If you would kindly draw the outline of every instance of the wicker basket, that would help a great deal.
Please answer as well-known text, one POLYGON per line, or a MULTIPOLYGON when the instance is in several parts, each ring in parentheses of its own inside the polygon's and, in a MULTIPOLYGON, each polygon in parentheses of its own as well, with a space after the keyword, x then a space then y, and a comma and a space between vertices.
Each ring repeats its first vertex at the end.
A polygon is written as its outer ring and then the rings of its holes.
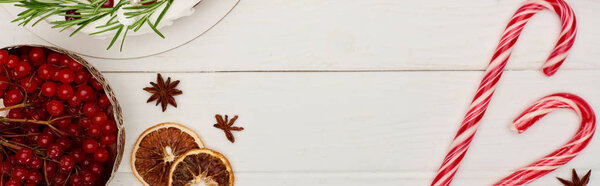
POLYGON ((116 155, 112 169, 112 171, 105 185, 108 185, 114 176, 117 171, 123 156, 125 141, 125 129, 123 123, 123 119, 122 110, 114 93, 112 89, 109 84, 100 72, 94 66, 89 63, 84 59, 74 53, 61 48, 54 47, 50 46, 38 45, 16 45, 3 48, 1 49, 10 51, 23 47, 36 47, 43 48, 70 56, 70 57, 84 66, 98 82, 102 84, 105 92, 107 95, 112 105, 113 116, 115 120, 118 130, 117 134, 116 151, 116 155))

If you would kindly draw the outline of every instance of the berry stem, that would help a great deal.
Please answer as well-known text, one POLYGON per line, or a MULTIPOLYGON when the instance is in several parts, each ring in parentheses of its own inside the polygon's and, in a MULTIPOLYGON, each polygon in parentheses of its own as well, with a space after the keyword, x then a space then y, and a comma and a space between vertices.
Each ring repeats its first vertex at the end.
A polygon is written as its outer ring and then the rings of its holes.
POLYGON ((59 120, 70 118, 72 118, 75 116, 65 116, 56 118, 46 121, 35 120, 25 119, 16 119, 12 118, 0 117, 0 122, 11 122, 26 123, 30 123, 44 125, 48 126, 52 130, 60 135, 64 135, 64 133, 52 125, 55 122, 59 120))
POLYGON ((0 108, 0 111, 4 111, 18 108, 23 108, 28 106, 28 105, 24 103, 19 103, 21 104, 14 105, 7 107, 0 108))

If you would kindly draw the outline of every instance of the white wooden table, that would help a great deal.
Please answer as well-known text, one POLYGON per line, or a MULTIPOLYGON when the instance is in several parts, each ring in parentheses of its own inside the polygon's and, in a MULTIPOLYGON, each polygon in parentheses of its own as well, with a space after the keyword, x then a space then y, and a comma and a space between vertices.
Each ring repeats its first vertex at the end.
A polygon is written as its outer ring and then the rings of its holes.
MULTIPOLYGON (((151 57, 129 60, 107 60, 88 58, 110 81, 124 110, 127 139, 125 153, 118 174, 111 185, 140 185, 131 172, 128 157, 135 139, 145 128, 161 122, 171 121, 186 124, 198 132, 207 146, 225 154, 234 168, 237 186, 271 185, 276 186, 332 185, 349 186, 378 185, 428 185, 446 152, 503 29, 509 18, 524 0, 434 0, 412 1, 384 0, 361 1, 353 0, 304 0, 296 1, 242 0, 230 15, 205 35, 178 49, 151 57), (180 87, 185 94, 177 97, 179 108, 162 113, 159 108, 145 102, 148 95, 141 89, 154 80, 157 72, 182 81, 180 87), (236 144, 229 143, 221 131, 212 127, 216 113, 240 115, 239 124, 247 129, 236 134, 236 144)), ((509 124, 518 113, 533 101, 547 94, 563 91, 575 93, 583 97, 599 111, 600 101, 600 24, 600 2, 596 0, 568 0, 577 15, 579 29, 576 43, 563 67, 551 78, 545 77, 538 70, 554 44, 559 31, 559 19, 550 12, 539 13, 525 29, 477 135, 452 185, 488 185, 524 165, 562 145, 574 133, 579 119, 572 113, 567 111, 550 114, 524 134, 516 135, 509 130, 509 124)), ((600 137, 597 136, 575 160, 530 185, 559 185, 554 176, 570 178, 570 169, 575 168, 583 173, 589 169, 600 172, 600 137)), ((10 15, 0 12, 0 46, 31 43, 48 44, 26 30, 9 22, 10 15)), ((590 185, 600 185, 600 177, 593 173, 590 185)))

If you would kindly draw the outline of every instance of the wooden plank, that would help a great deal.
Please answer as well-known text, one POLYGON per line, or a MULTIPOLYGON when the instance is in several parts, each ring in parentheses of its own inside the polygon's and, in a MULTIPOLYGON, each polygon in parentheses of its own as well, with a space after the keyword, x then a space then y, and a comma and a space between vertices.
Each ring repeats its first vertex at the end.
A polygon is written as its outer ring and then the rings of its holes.
MULTIPOLYGON (((375 185, 382 186, 405 185, 429 185, 431 180, 431 172, 414 172, 367 172, 345 173, 312 172, 306 173, 280 173, 276 172, 262 173, 253 173, 239 172, 235 173, 235 185, 274 185, 297 186, 313 185, 334 186, 356 186, 375 185)), ((466 174, 469 176, 457 175, 453 185, 486 185, 484 183, 492 184, 492 181, 497 180, 499 175, 504 175, 509 173, 483 172, 468 172, 464 171, 460 174, 466 174)), ((122 186, 141 185, 131 172, 118 172, 116 176, 110 185, 117 186, 122 186)), ((536 186, 559 185, 558 181, 553 176, 546 176, 528 185, 536 186)), ((557 170, 554 174, 567 178, 570 176, 570 170, 557 170)), ((592 179, 589 185, 597 184, 600 181, 592 179)), ((579 172, 584 172, 588 170, 580 169, 579 172)))
MULTIPOLYGON (((154 73, 105 73, 123 106, 127 134, 126 155, 120 168, 120 172, 130 172, 128 155, 138 135, 145 129, 157 123, 170 121, 182 123, 197 131, 207 146, 223 153, 229 158, 236 172, 241 172, 241 181, 245 172, 259 177, 248 176, 248 185, 257 185, 259 181, 270 183, 269 175, 291 174, 276 179, 275 185, 296 185, 288 180, 309 179, 298 183, 323 185, 349 183, 344 178, 360 175, 366 179, 357 179, 356 186, 369 181, 391 185, 401 183, 418 183, 422 185, 430 180, 442 159, 481 77, 482 72, 399 72, 375 73, 371 72, 287 73, 178 73, 162 74, 182 81, 181 85, 184 95, 176 97, 180 108, 169 108, 167 112, 161 113, 159 108, 144 102, 148 95, 141 89, 156 78, 154 73), (221 131, 212 127, 216 113, 241 115, 237 125, 245 127, 244 131, 235 133, 236 144, 229 143, 221 131), (339 180, 329 180, 329 173, 337 176, 339 180), (387 181, 375 181, 382 173, 387 181)), ((509 129, 509 124, 528 104, 545 95, 560 91, 573 92, 583 97, 596 108, 600 103, 600 89, 594 79, 600 79, 599 71, 574 70, 561 72, 552 78, 545 78, 538 71, 510 71, 505 73, 492 103, 458 175, 457 182, 466 183, 491 183, 509 172, 549 152, 566 142, 576 129, 577 119, 573 113, 565 112, 553 113, 522 135, 513 134, 509 129), (491 172, 482 176, 479 172, 491 172)), ((559 170, 564 174, 572 167, 583 169, 600 169, 600 161, 596 158, 600 152, 600 148, 594 148, 600 138, 594 138, 590 147, 572 162, 559 170)), ((554 173, 542 183, 554 183, 554 173)))
MULTIPOLYGON (((241 1, 233 12, 212 30, 190 43, 175 50, 149 58, 126 60, 90 60, 103 70, 112 71, 253 71, 276 70, 482 70, 487 63, 511 14, 521 5, 522 0, 463 0, 451 1, 437 0, 415 1, 380 0, 373 1, 321 0, 308 0, 297 2, 261 0, 241 1)), ((509 67, 513 69, 538 69, 554 44, 559 31, 559 20, 552 12, 542 12, 524 30, 509 67)), ((577 41, 565 65, 566 69, 598 69, 599 65, 594 59, 600 58, 600 53, 596 52, 600 43, 600 30, 595 18, 600 17, 600 12, 596 11, 600 3, 594 0, 569 1, 577 15, 579 29, 577 41)), ((0 40, 0 45, 20 43, 43 42, 22 28, 15 28, 15 24, 7 23, 10 19, 6 13, 0 13, 3 34, 7 36, 0 40)))

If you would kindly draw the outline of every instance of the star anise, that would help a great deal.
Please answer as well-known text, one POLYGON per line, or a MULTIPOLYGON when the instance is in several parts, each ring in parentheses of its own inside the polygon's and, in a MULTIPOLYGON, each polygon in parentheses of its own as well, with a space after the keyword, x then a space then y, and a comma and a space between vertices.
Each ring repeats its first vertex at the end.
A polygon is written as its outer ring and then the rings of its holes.
POLYGON ((591 170, 588 171, 581 179, 579 178, 575 169, 572 169, 572 181, 570 181, 560 178, 557 177, 557 178, 560 182, 566 186, 585 186, 588 184, 591 172, 591 170))
POLYGON ((238 116, 236 115, 230 120, 229 120, 227 115, 223 118, 224 117, 218 114, 214 116, 216 117, 217 123, 213 125, 215 127, 220 129, 224 131, 227 138, 230 142, 234 143, 235 141, 233 134, 232 135, 231 131, 241 131, 245 128, 241 127, 236 127, 232 126, 235 122, 237 120, 238 116))
POLYGON ((153 94, 147 101, 147 103, 151 102, 156 100, 156 105, 161 104, 162 110, 163 112, 166 111, 167 106, 170 105, 177 107, 177 104, 173 96, 181 95, 182 91, 176 88, 180 82, 179 80, 171 82, 171 78, 169 76, 166 82, 163 79, 160 73, 158 73, 156 83, 150 81, 151 87, 147 87, 142 89, 153 94))

